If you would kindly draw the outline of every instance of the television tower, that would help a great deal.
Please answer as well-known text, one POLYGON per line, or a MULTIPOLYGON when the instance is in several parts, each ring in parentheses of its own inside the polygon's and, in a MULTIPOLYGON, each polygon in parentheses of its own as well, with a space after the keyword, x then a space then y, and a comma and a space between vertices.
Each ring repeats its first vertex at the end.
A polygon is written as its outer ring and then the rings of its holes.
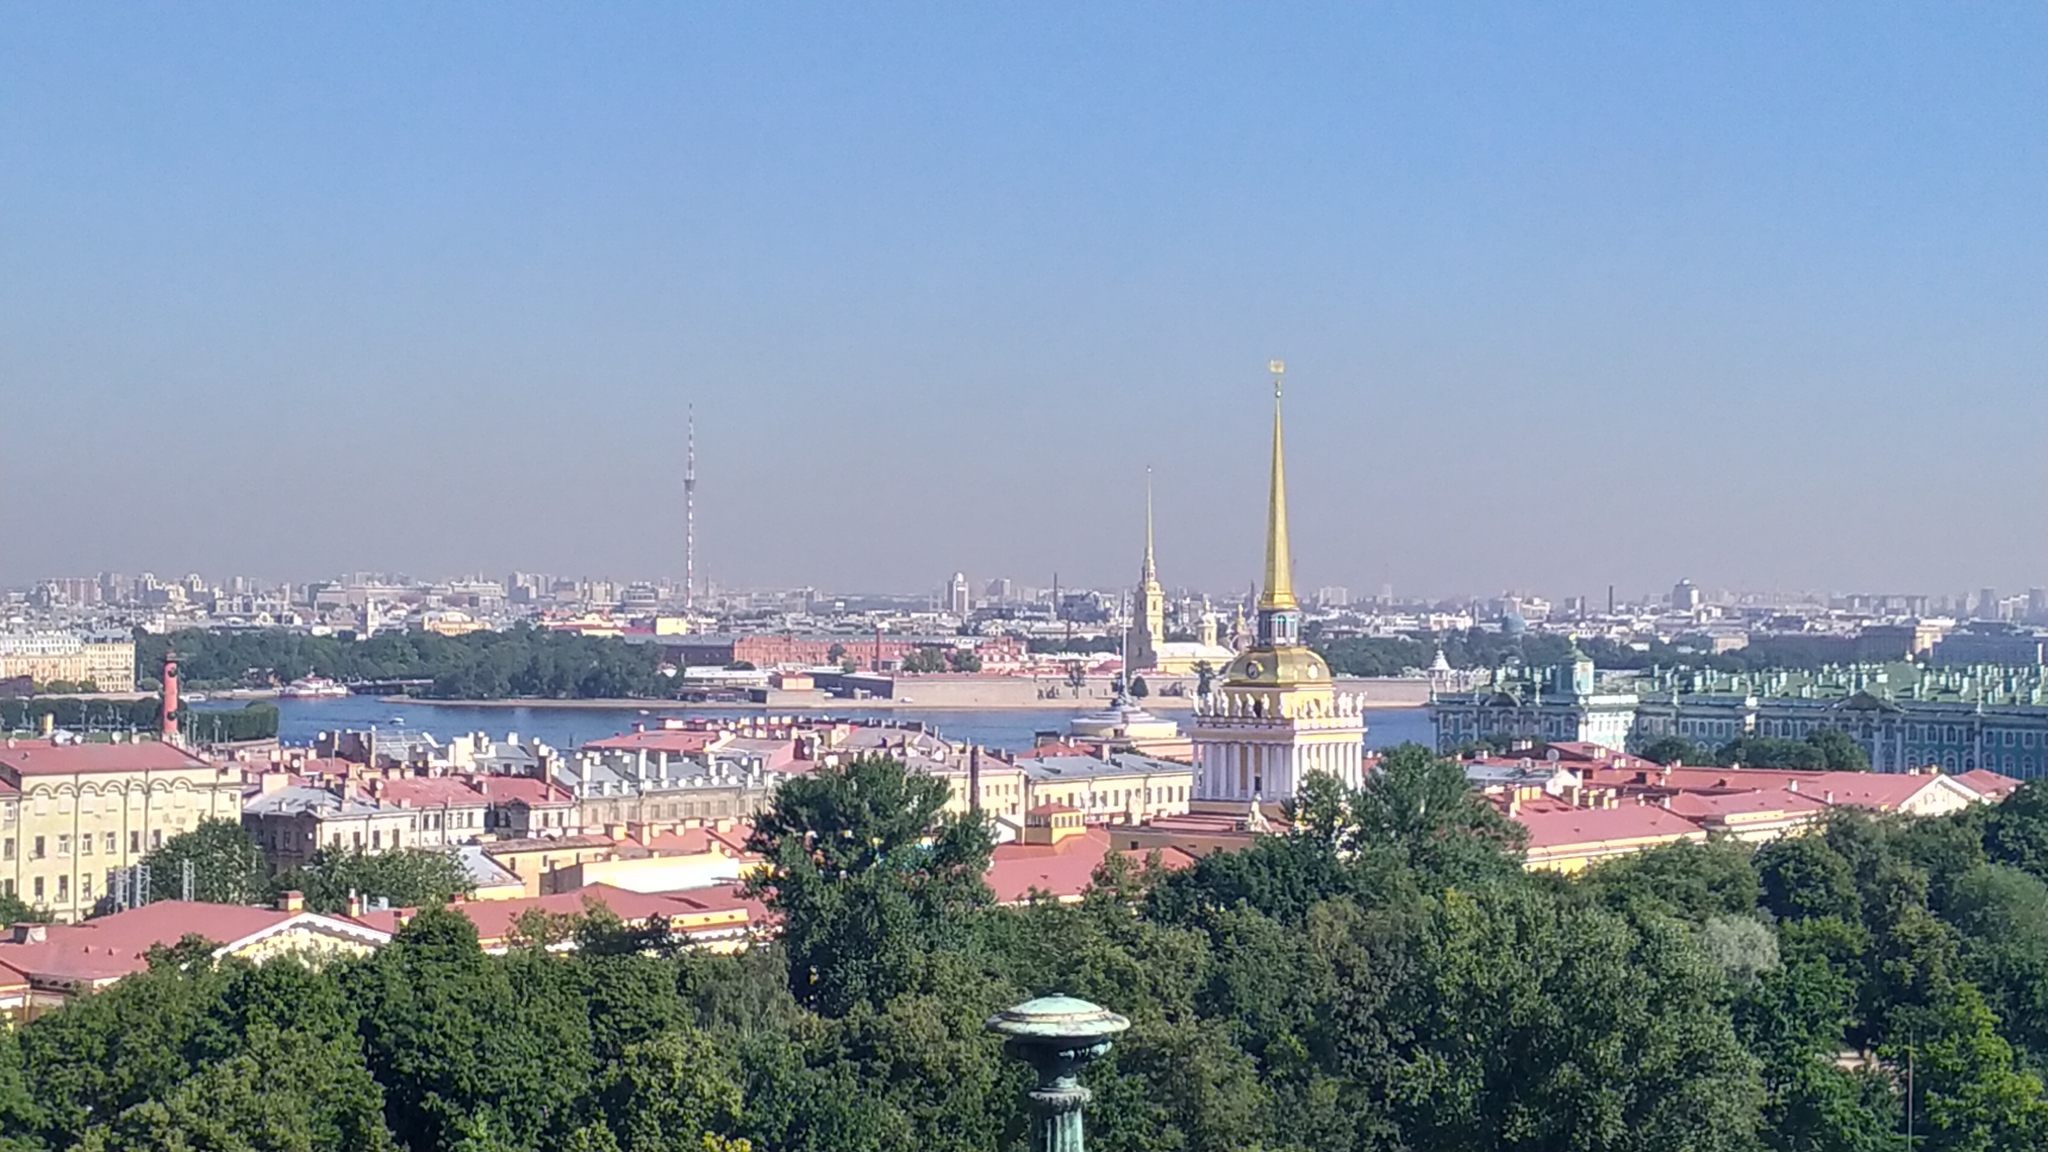
POLYGON ((694 460, 694 405, 690 404, 687 410, 686 465, 684 480, 685 508, 685 572, 684 605, 686 610, 694 608, 694 493, 696 480, 694 460))

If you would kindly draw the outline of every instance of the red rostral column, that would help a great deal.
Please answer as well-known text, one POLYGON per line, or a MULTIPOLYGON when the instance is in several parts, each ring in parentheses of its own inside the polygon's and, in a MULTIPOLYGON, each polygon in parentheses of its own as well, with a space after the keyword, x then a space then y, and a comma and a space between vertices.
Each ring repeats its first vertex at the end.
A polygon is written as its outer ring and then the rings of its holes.
POLYGON ((178 704, 178 668, 174 654, 167 652, 163 663, 160 724, 160 738, 166 742, 177 743, 179 738, 177 718, 178 704))

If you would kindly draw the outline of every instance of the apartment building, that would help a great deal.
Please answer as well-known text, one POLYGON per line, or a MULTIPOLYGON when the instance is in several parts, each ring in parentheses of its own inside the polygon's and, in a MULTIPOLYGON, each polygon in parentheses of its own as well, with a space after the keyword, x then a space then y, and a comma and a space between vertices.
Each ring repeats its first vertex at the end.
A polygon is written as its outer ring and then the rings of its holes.
POLYGON ((1090 823, 1138 824, 1154 818, 1188 814, 1195 770, 1188 764, 1122 752, 1100 755, 1042 754, 1015 760, 1015 767, 1025 775, 1027 812, 1045 805, 1075 809, 1090 823))
POLYGON ((111 888, 116 874, 179 833, 193 829, 203 818, 239 819, 242 776, 236 767, 214 765, 170 744, 152 741, 97 744, 10 740, 0 750, 0 888, 67 923, 84 917, 111 888))
POLYGON ((26 677, 40 685, 62 680, 74 684, 89 682, 102 692, 131 692, 135 690, 135 648, 132 639, 85 637, 66 632, 0 632, 0 679, 26 677))

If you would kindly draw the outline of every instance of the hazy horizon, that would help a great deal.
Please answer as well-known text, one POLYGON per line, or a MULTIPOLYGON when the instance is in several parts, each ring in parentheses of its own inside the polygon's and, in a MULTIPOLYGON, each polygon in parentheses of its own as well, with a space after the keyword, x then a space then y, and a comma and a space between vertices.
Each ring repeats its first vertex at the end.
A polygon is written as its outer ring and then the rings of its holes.
POLYGON ((1055 6, 107 7, 11 5, 0 41, 0 583, 109 570, 314 579, 347 570, 679 576, 684 407, 699 418, 699 574, 729 585, 923 590, 951 573, 1108 587, 1136 574, 1148 464, 1157 484, 1159 569, 1168 586, 1241 588, 1259 571, 1270 395, 1265 361, 1286 358, 1296 586, 1424 594, 1639 594, 1687 576, 1706 589, 1962 592, 2048 584, 2048 485, 2041 460, 2048 311, 2048 13, 2034 7, 1788 10, 1776 7, 1055 6))

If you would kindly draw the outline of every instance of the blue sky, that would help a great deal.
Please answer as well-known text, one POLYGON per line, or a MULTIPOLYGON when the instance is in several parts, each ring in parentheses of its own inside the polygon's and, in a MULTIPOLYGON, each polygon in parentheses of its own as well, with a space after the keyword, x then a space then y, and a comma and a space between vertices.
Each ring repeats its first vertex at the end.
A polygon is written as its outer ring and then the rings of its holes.
POLYGON ((1136 565, 1143 467, 1156 469, 1163 576, 1172 584, 1238 587, 1258 572, 1267 358, 1287 358, 1300 581, 1444 593, 1642 591, 1687 576, 1710 587, 1959 590, 2048 583, 2048 387, 2048 15, 2035 6, 1475 5, 7 5, 0 22, 0 581, 111 568, 310 577, 345 568, 641 574, 678 571, 682 412, 694 402, 701 422, 700 569, 726 583, 924 589, 956 569, 1031 583, 1127 580, 1136 565))

